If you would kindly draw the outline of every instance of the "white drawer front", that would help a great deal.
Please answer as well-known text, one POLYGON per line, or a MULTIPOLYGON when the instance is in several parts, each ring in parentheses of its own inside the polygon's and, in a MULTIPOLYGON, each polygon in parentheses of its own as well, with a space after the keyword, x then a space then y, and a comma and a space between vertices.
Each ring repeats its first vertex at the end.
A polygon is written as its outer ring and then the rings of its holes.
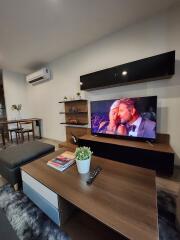
POLYGON ((23 171, 21 171, 22 176, 22 180, 27 184, 33 189, 44 198, 50 202, 54 207, 58 209, 58 198, 57 194, 52 191, 36 180, 25 172, 23 171))

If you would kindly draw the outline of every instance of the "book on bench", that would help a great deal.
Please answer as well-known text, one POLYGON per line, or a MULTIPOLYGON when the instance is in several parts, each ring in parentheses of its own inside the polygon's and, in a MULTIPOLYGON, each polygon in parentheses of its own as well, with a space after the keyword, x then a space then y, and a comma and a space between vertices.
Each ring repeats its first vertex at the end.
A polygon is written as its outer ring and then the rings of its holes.
POLYGON ((49 166, 57 170, 62 172, 63 171, 69 167, 73 164, 75 163, 75 155, 74 153, 69 151, 65 151, 65 152, 55 158, 48 161, 47 164, 49 166))

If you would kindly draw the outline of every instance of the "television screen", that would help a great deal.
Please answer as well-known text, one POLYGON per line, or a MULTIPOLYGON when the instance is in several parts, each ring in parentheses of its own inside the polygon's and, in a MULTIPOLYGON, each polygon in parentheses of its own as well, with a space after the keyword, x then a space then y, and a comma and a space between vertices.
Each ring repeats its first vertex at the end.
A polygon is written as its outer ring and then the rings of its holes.
POLYGON ((94 101, 91 102, 91 130, 92 134, 101 135, 120 137, 141 139, 142 140, 150 140, 152 141, 156 139, 156 126, 157 104, 157 96, 151 96, 149 97, 125 98, 121 98, 112 100, 94 101))

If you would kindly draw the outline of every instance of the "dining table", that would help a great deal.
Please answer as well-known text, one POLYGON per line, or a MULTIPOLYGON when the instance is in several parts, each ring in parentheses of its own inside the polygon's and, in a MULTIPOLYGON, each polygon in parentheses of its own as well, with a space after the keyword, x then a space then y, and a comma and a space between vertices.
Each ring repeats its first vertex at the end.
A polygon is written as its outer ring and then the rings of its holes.
POLYGON ((8 126, 10 124, 18 124, 19 122, 26 121, 33 121, 38 128, 38 136, 35 136, 40 139, 42 138, 41 131, 41 120, 43 119, 39 118, 26 118, 24 119, 4 120, 1 121, 0 119, 0 124, 1 128, 0 129, 0 133, 2 137, 2 142, 4 147, 5 145, 5 126, 8 126))

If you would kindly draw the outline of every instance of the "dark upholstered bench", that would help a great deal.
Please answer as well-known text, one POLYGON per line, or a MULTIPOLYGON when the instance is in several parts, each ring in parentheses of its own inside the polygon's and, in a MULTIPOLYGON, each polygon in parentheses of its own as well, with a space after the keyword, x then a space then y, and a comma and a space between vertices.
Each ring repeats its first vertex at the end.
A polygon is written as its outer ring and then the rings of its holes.
POLYGON ((21 184, 21 177, 20 168, 21 166, 30 162, 36 159, 52 152, 55 150, 55 147, 52 145, 44 143, 37 141, 31 141, 33 142, 29 142, 14 146, 8 148, 4 150, 0 151, 0 175, 2 175, 8 182, 14 186, 14 187, 16 191, 18 187, 18 184, 21 184))

